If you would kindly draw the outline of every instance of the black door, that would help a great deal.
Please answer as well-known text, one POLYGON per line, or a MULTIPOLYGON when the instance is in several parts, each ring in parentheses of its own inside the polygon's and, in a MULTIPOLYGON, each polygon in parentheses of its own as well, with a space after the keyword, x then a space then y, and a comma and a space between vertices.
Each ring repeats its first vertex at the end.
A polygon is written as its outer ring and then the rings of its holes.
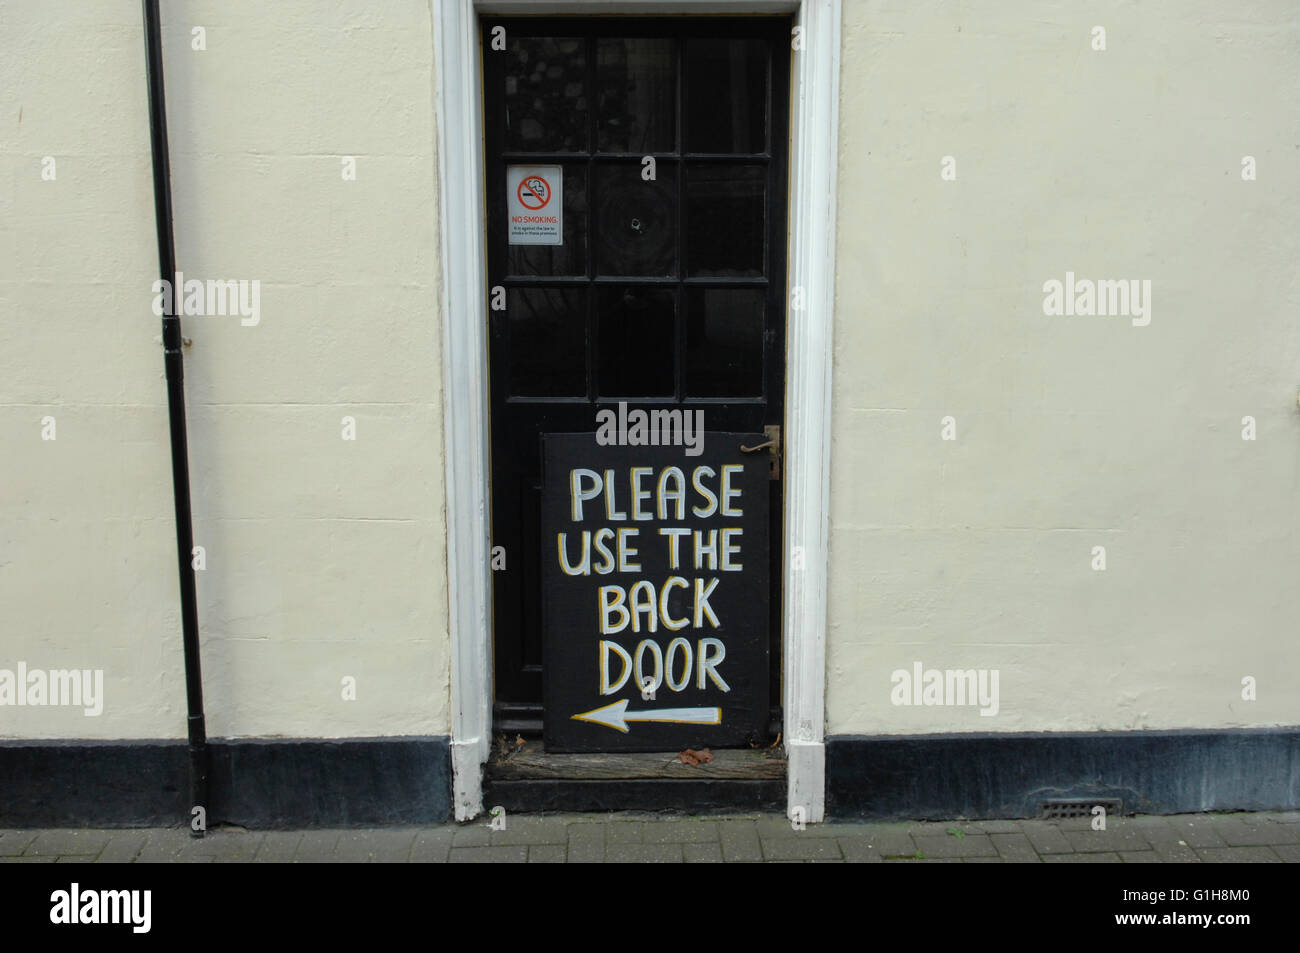
MULTIPOLYGON (((782 423, 785 368, 787 158, 790 19, 782 17, 567 18, 486 18, 482 21, 488 233, 491 406, 492 545, 504 548, 504 568, 497 560, 494 578, 495 729, 506 732, 540 732, 542 723, 541 434, 595 432, 597 411, 625 401, 629 408, 703 409, 707 430, 752 434, 782 423)), ((770 482, 770 698, 780 699, 780 481, 770 482)))

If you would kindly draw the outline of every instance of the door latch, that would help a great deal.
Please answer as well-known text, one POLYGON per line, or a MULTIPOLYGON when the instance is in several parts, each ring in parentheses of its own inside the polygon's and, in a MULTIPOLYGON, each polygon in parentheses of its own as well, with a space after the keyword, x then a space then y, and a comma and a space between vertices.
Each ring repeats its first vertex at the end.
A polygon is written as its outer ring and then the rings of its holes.
POLYGON ((740 450, 744 453, 755 453, 766 449, 769 455, 769 480, 774 481, 780 480, 781 425, 769 425, 764 427, 764 432, 767 439, 759 444, 752 446, 741 445, 740 450))

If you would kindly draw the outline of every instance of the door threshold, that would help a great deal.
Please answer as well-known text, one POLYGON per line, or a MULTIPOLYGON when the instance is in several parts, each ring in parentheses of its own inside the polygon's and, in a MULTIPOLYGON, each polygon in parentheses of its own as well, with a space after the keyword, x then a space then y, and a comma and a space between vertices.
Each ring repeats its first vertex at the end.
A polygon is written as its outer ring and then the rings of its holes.
POLYGON ((633 753, 547 753, 540 741, 517 738, 513 744, 498 742, 484 772, 485 804, 517 812, 580 812, 626 810, 695 813, 734 810, 782 810, 786 799, 786 761, 782 749, 721 749, 710 752, 712 760, 693 765, 683 761, 677 752, 633 753))

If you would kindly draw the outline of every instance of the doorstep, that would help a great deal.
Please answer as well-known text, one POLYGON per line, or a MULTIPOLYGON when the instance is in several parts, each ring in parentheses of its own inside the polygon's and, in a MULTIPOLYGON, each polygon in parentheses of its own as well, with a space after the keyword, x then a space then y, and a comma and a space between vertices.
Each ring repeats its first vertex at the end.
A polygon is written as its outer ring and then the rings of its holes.
POLYGON ((641 811, 683 813, 725 810, 783 810, 786 799, 786 761, 781 747, 762 749, 721 749, 709 752, 710 758, 697 759, 679 752, 548 754, 540 739, 515 738, 512 743, 499 736, 484 773, 484 803, 487 808, 503 807, 507 812, 574 812, 641 811))

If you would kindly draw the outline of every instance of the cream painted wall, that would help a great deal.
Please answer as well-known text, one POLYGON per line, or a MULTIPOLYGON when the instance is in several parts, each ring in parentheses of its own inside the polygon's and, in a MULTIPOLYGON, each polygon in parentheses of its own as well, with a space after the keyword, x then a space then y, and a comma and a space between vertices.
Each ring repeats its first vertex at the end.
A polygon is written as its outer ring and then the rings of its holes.
MULTIPOLYGON (((178 266, 189 277, 261 281, 260 323, 249 328, 235 315, 184 318, 187 393, 196 543, 206 547, 207 569, 197 575, 208 730, 211 736, 335 737, 448 733, 450 723, 441 406, 441 368, 431 26, 428 0, 394 0, 381 4, 214 2, 165 2, 163 21, 178 266), (356 181, 342 180, 342 156, 357 156, 356 181), (344 414, 356 419, 356 441, 340 437, 344 414), (193 26, 206 28, 206 50, 191 49, 193 26), (341 698, 343 677, 357 679, 356 701, 341 698)), ((0 666, 104 668, 106 709, 97 719, 72 709, 0 707, 0 737, 182 738, 185 710, 162 353, 149 289, 157 271, 140 3, 0 0, 0 161, 6 188, 0 198, 0 460, 0 605, 5 606, 0 666), (40 419, 57 417, 57 441, 40 440, 40 419), (45 154, 57 159, 57 180, 40 179, 45 154)))
MULTIPOLYGON (((1300 414, 1297 314, 1297 15, 1289 4, 1008 4, 844 0, 828 693, 829 731, 879 733, 1297 724, 1300 714, 1294 683, 1300 414), (1042 284, 1071 270, 1080 277, 1151 279, 1152 319, 1044 316, 1042 284), (890 674, 917 661, 929 668, 998 669, 1000 711, 891 705, 890 674), (1240 700, 1244 675, 1259 678, 1259 700, 1240 700), (1258 181, 1241 181, 1241 156, 1256 156, 1258 181), (1092 26, 1106 27, 1107 51, 1090 49, 1092 26), (1245 414, 1256 417, 1258 440, 1240 440, 1245 414), (939 439, 943 416, 956 418, 957 440, 939 439), (939 178, 944 155, 956 157, 957 180, 939 178), (1089 568, 1096 545, 1106 546, 1107 571, 1089 568)), ((429 0, 377 4, 190 0, 163 5, 178 261, 188 276, 261 280, 261 324, 244 328, 234 316, 185 319, 196 540, 208 549, 198 586, 210 735, 323 737, 447 733, 449 722, 437 224, 429 0), (342 181, 340 156, 358 156, 356 182, 342 181), (340 440, 342 415, 357 418, 358 440, 340 440), (343 676, 358 678, 357 702, 339 698, 343 676), (206 27, 206 51, 190 49, 194 25, 206 27)), ((0 666, 104 668, 106 711, 0 707, 0 738, 182 738, 185 713, 162 359, 147 290, 156 273, 140 9, 136 0, 0 0, 0 607, 0 666), (40 440, 43 416, 57 418, 58 440, 40 440), (57 180, 41 180, 43 156, 56 157, 57 180)))
POLYGON ((828 656, 828 728, 834 734, 1254 726, 1300 723, 1299 665, 1300 571, 1300 290, 1296 283, 1300 197, 1300 23, 1292 3, 975 3, 845 0, 843 27, 828 656), (1138 278, 1152 281, 1151 324, 1136 328, 1127 317, 1045 316, 1043 285, 1070 270, 1080 278, 1138 278), (891 704, 891 673, 917 661, 927 668, 999 670, 1000 712, 891 704), (1244 676, 1258 678, 1258 701, 1241 700, 1244 676), (940 179, 942 156, 956 158, 956 181, 940 179), (1256 158, 1258 181, 1242 181, 1241 160, 1256 158), (941 441, 941 418, 955 417, 956 441, 941 441), (1091 569, 1093 546, 1105 546, 1107 570, 1091 569), (1095 25, 1106 28, 1106 51, 1090 49, 1095 25), (1242 441, 1245 415, 1257 420, 1258 439, 1242 441))

